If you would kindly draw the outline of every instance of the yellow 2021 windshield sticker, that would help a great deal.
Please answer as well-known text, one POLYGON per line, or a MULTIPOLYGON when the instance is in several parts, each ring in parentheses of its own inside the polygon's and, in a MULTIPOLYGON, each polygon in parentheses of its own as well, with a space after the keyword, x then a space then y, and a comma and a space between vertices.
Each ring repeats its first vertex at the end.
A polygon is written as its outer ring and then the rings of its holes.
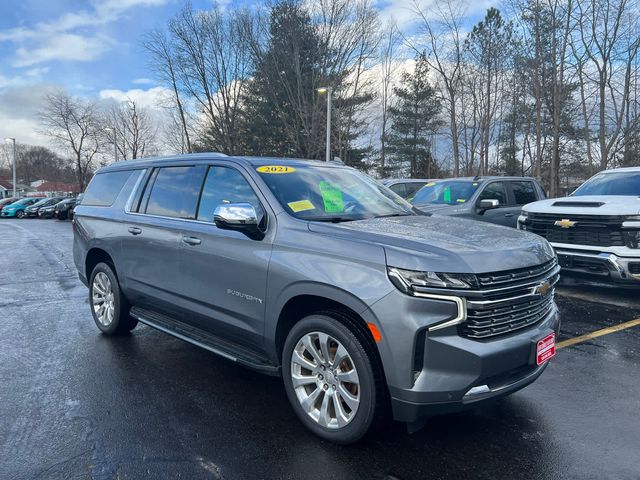
POLYGON ((266 166, 261 166, 256 169, 258 173, 279 174, 283 174, 295 172, 295 168, 294 167, 279 165, 270 165, 266 166))
POLYGON ((294 213, 315 209, 315 206, 308 200, 302 200, 298 201, 290 202, 286 205, 288 205, 294 213))

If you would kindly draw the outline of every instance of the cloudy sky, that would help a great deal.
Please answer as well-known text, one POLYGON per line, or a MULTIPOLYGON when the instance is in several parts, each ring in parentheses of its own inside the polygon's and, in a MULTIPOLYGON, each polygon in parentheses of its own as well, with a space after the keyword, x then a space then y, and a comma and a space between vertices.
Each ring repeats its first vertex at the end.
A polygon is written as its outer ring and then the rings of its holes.
MULTIPOLYGON (((0 138, 15 137, 19 142, 46 145, 47 140, 38 134, 36 119, 42 96, 49 88, 62 87, 73 94, 96 98, 109 98, 122 99, 129 97, 149 106, 162 90, 150 77, 141 43, 144 34, 153 28, 164 28, 167 22, 185 4, 183 0, 0 0, 0 138)), ((383 18, 394 17, 403 26, 409 25, 414 18, 409 7, 414 0, 378 0, 376 4, 383 18)), ((195 8, 209 8, 212 4, 212 0, 191 0, 195 8)), ((472 10, 488 1, 469 0, 472 10)), ((249 3, 258 0, 242 0, 249 3)), ((232 0, 221 2, 229 4, 232 0)))

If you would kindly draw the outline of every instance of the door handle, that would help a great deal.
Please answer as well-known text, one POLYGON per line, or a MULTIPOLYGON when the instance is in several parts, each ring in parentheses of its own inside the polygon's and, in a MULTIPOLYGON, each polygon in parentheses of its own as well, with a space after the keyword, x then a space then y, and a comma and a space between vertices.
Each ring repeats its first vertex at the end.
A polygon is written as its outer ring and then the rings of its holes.
POLYGON ((133 235, 138 235, 142 233, 142 229, 138 227, 129 227, 127 231, 133 235))
POLYGON ((201 239, 191 236, 183 236, 182 239, 183 242, 189 245, 195 246, 201 244, 201 239))
POLYGON ((503 216, 508 217, 512 217, 515 215, 512 213, 507 213, 503 216))

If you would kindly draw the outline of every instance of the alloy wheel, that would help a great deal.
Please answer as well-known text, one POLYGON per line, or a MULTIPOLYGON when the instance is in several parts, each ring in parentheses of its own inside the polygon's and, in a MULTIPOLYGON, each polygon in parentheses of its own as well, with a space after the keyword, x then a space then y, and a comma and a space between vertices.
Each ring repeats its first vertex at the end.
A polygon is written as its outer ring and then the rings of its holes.
POLYGON ((108 276, 103 272, 98 272, 94 278, 92 286, 92 304, 96 317, 102 326, 107 327, 113 322, 115 309, 115 300, 111 282, 108 276))
POLYGON ((292 353, 291 360, 291 377, 294 390, 302 408, 317 424, 330 429, 338 429, 347 425, 356 415, 360 402, 360 387, 358 374, 354 362, 346 348, 335 338, 323 332, 315 331, 306 334, 298 341, 292 353))

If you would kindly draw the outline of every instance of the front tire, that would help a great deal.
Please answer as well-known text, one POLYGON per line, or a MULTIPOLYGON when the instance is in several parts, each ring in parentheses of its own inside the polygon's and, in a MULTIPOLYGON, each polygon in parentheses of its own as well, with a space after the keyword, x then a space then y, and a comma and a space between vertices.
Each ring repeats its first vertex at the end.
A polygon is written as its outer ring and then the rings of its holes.
POLYGON ((118 280, 111 266, 106 263, 98 263, 93 270, 90 279, 89 299, 93 318, 97 326, 104 335, 116 335, 126 333, 136 327, 138 321, 129 316, 129 304, 121 291, 118 280))
POLYGON ((15 215, 16 215, 17 218, 20 219, 24 218, 25 214, 24 211, 20 210, 18 210, 15 215))
POLYGON ((307 316, 294 325, 285 342, 282 361, 285 390, 295 412, 304 425, 315 434, 334 443, 349 444, 358 441, 369 431, 382 408, 382 377, 379 364, 371 347, 375 348, 373 342, 365 337, 366 333, 347 318, 336 312, 307 316))

